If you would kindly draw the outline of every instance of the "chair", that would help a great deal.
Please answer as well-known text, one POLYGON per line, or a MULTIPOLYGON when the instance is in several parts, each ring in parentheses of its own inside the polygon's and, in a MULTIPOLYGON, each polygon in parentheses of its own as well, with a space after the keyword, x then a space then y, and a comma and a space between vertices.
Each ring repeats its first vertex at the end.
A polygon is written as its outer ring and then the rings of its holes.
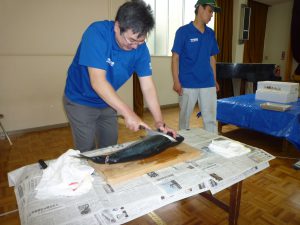
MULTIPOLYGON (((1 122, 0 120, 0 127, 1 127, 4 134, 8 141, 11 146, 12 144, 12 143, 8 135, 1 122)), ((2 119, 4 117, 3 114, 0 114, 0 119, 2 119)))

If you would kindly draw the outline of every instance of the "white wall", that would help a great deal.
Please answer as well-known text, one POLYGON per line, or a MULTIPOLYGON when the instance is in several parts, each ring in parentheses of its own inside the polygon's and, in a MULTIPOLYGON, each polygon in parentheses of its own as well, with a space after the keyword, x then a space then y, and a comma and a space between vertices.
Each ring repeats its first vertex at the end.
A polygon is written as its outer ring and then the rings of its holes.
MULTIPOLYGON (((233 30, 232 49, 232 62, 235 63, 242 63, 243 61, 244 48, 244 44, 243 43, 239 43, 239 35, 241 24, 241 5, 243 4, 247 4, 248 0, 234 0, 233 3, 233 30)), ((232 79, 233 88, 234 96, 240 95, 240 93, 241 79, 232 79)))
MULTIPOLYGON (((25 0, 0 0, 0 28, 1 32, 0 39, 0 113, 5 115, 1 121, 7 131, 14 131, 45 126, 54 125, 67 122, 62 103, 62 98, 65 82, 67 70, 79 43, 82 34, 89 24, 95 21, 111 18, 114 18, 116 10, 124 0, 91 0, 87 1, 83 0, 25 0)), ((132 89, 132 84, 128 83, 124 88, 120 90, 122 96, 132 105, 132 91, 126 91, 126 89, 132 89)))
POLYGON ((15 55, 11 56, 0 56, 0 111, 5 116, 2 122, 4 126, 7 130, 17 130, 43 126, 57 124, 66 122, 66 120, 62 105, 62 98, 67 67, 73 57, 69 56, 30 56, 24 55, 22 56, 15 55))
MULTIPOLYGON (((0 39, 0 113, 5 115, 1 121, 8 132, 60 124, 68 122, 62 105, 62 100, 67 70, 80 41, 82 34, 89 24, 97 20, 114 19, 117 9, 125 0, 62 0, 25 0, 0 0, 0 28, 1 32, 0 39)), ((164 105, 172 104, 177 102, 177 96, 172 90, 172 80, 170 67, 171 61, 170 57, 152 57, 154 79, 159 93, 160 103, 164 105)), ((118 92, 128 105, 133 106, 133 84, 131 78, 118 92)))
POLYGON ((247 4, 248 1, 246 0, 234 0, 233 3, 233 30, 232 49, 232 62, 237 63, 241 63, 243 62, 244 44, 240 44, 239 41, 239 29, 241 25, 240 16, 241 18, 241 5, 243 4, 247 4))
POLYGON ((75 51, 81 37, 82 33, 90 23, 96 20, 105 19, 109 16, 108 10, 109 6, 109 0, 89 0, 88 2, 83 0, 50 0, 0 0, 0 26, 1 30, 0 43, 0 53, 7 56, 22 55, 26 56, 31 55, 72 55, 75 51))
POLYGON ((268 12, 265 37, 264 56, 263 63, 274 63, 280 65, 281 71, 281 76, 284 77, 286 66, 287 54, 289 46, 290 34, 291 23, 293 2, 292 0, 288 0, 282 3, 273 5, 274 6, 269 7, 268 12), (282 52, 285 52, 285 58, 281 59, 282 52))
MULTIPOLYGON (((125 0, 50 0, 0 0, 0 113, 6 116, 1 121, 7 131, 15 131, 65 123, 67 120, 62 105, 62 97, 66 76, 66 72, 76 50, 82 34, 88 25, 94 21, 106 19, 114 19, 117 9, 125 0)), ((156 84, 161 105, 178 103, 177 94, 171 90, 173 84, 170 67, 171 63, 171 57, 152 57, 153 75, 156 84)), ((243 54, 243 45, 238 44, 238 33, 240 13, 240 5, 248 0, 234 0, 233 50, 233 62, 242 62, 243 54)), ((119 90, 120 96, 132 107, 133 98, 132 89, 132 79, 119 90)), ((281 13, 279 18, 283 17, 285 13, 281 13)))
POLYGON ((158 90, 159 100, 161 105, 168 105, 176 103, 178 103, 178 95, 173 90, 173 81, 171 71, 171 57, 163 57, 160 56, 156 57, 152 57, 153 78, 157 89, 158 90))

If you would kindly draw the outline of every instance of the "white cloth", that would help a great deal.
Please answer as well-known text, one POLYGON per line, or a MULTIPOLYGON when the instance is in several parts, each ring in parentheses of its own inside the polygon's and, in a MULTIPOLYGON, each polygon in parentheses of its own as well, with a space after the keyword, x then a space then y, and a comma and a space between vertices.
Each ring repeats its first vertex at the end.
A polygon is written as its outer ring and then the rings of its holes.
POLYGON ((77 156, 81 151, 70 149, 63 154, 56 160, 50 162, 47 168, 43 170, 43 174, 39 184, 37 185, 36 189, 37 191, 36 198, 40 199, 44 199, 53 197, 58 196, 71 196, 80 195, 88 192, 91 188, 93 179, 91 175, 94 171, 93 168, 85 164, 78 158, 72 157, 73 156, 77 156))
POLYGON ((212 151, 226 158, 229 158, 237 156, 241 156, 241 155, 249 153, 251 150, 240 143, 235 141, 229 140, 214 140, 209 144, 208 148, 212 151))
POLYGON ((204 129, 210 132, 217 134, 217 127, 216 116, 217 102, 216 87, 211 87, 207 88, 183 88, 183 92, 182 96, 179 96, 179 104, 180 108, 179 119, 179 129, 190 129, 190 118, 193 111, 197 102, 200 110, 203 121, 204 129))

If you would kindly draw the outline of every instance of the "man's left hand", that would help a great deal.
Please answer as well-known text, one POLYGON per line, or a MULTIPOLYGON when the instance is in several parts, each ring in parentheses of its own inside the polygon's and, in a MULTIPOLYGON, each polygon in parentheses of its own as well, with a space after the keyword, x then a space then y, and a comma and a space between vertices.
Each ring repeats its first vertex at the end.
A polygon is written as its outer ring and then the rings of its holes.
POLYGON ((175 139, 177 135, 177 132, 171 128, 167 126, 164 122, 157 122, 155 125, 158 130, 162 132, 167 134, 171 134, 175 139))

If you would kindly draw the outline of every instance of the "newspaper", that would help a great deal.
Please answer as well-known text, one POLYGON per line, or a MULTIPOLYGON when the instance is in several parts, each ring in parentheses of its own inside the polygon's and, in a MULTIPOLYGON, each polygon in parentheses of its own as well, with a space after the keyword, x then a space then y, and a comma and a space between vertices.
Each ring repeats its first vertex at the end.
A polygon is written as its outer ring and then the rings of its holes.
MULTIPOLYGON (((18 205, 21 223, 24 225, 94 225, 109 225, 122 224, 132 220, 173 202, 207 191, 209 191, 214 194, 238 182, 247 178, 268 167, 269 161, 275 158, 268 153, 260 149, 250 146, 244 145, 252 150, 250 153, 240 156, 228 159, 214 153, 209 150, 208 145, 215 139, 226 139, 226 137, 215 135, 198 128, 199 129, 183 130, 178 133, 185 137, 185 143, 197 149, 202 152, 200 158, 175 165, 170 167, 155 171, 150 172, 142 176, 117 185, 111 185, 105 182, 102 175, 95 172, 93 175, 93 186, 89 192, 80 196, 70 197, 58 197, 51 199, 40 200, 35 198, 36 192, 35 188, 41 179, 42 175, 42 171, 37 163, 23 167, 9 173, 8 176, 10 186, 14 186, 15 193, 18 205)), ((126 146, 128 142, 123 145, 118 145, 105 148, 107 152, 114 151, 126 146)), ((89 154, 96 154, 96 150, 89 154)))

